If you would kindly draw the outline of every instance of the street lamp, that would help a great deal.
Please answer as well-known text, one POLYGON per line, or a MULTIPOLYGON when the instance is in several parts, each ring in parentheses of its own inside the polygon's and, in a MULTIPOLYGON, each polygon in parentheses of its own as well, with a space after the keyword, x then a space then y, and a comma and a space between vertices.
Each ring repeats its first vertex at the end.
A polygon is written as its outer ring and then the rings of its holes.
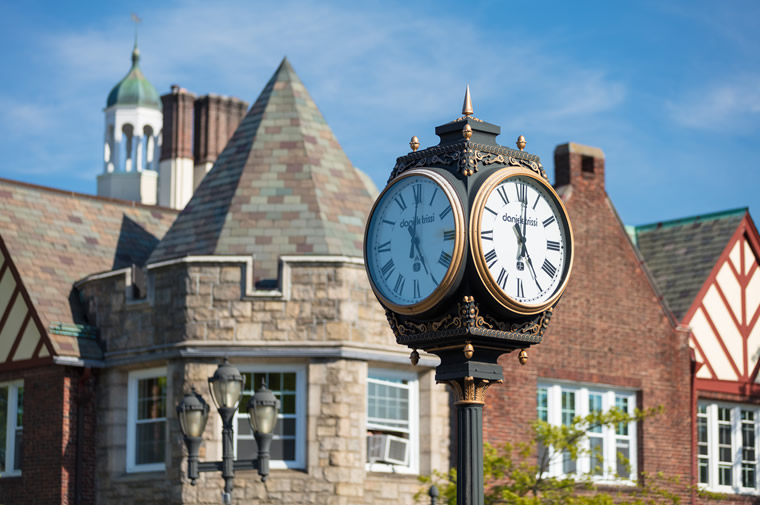
POLYGON ((223 495, 223 503, 230 504, 235 470, 256 468, 263 481, 267 479, 269 472, 270 446, 279 410, 280 402, 262 381, 261 387, 248 402, 249 422, 258 446, 258 458, 254 460, 234 460, 233 437, 233 421, 244 386, 245 380, 238 370, 226 360, 219 365, 213 376, 208 379, 212 399, 222 419, 222 461, 198 462, 198 454, 207 419, 209 406, 194 389, 185 396, 177 408, 180 427, 188 450, 188 477, 194 486, 198 476, 198 472, 221 471, 225 484, 223 495))

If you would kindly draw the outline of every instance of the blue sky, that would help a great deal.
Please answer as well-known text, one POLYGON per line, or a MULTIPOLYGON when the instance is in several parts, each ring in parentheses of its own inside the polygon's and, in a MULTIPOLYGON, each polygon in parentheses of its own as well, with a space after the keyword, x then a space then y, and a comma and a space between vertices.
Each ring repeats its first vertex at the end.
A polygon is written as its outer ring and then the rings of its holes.
POLYGON ((248 0, 175 2, 4 2, 0 34, 4 75, 0 82, 0 177, 94 194, 95 178, 102 169, 103 108, 109 90, 129 70, 133 33, 130 12, 141 16, 140 41, 142 71, 163 95, 174 82, 198 94, 214 93, 238 96, 252 103, 286 54, 354 164, 370 174, 379 187, 383 187, 397 156, 407 153, 409 137, 417 134, 424 148, 438 143, 433 127, 458 117, 466 83, 470 85, 476 116, 503 127, 499 142, 510 147, 521 133, 528 139, 527 151, 538 154, 553 177, 553 146, 570 141, 596 146, 606 152, 606 188, 626 224, 640 224, 746 206, 760 220, 760 29, 760 4, 752 1, 612 2, 378 2, 263 2, 248 0))

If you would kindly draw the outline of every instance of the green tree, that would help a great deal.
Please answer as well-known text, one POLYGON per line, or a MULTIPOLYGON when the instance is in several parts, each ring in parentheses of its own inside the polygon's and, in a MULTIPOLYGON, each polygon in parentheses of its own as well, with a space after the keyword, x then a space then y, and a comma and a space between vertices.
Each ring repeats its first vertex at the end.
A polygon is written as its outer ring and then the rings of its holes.
MULTIPOLYGON (((497 447, 485 443, 483 457, 484 465, 485 505, 636 505, 679 504, 682 496, 692 492, 694 488, 688 483, 681 483, 677 476, 666 476, 662 473, 652 474, 640 474, 636 484, 610 491, 609 484, 602 489, 594 480, 594 473, 598 474, 603 461, 600 454, 590 454, 581 442, 586 438, 588 432, 598 427, 618 427, 625 423, 644 420, 661 412, 662 408, 639 410, 629 414, 616 407, 604 412, 594 412, 584 417, 576 417, 571 424, 556 426, 543 421, 535 421, 532 426, 532 437, 528 442, 510 443, 497 447), (567 456, 574 460, 583 455, 591 455, 597 466, 585 474, 579 473, 572 476, 551 476, 548 470, 556 459, 567 456), (553 450, 541 449, 549 447, 553 450)), ((419 503, 429 503, 428 492, 430 484, 436 484, 440 493, 439 504, 456 505, 456 470, 452 469, 448 475, 437 472, 419 479, 426 485, 415 495, 419 503)), ((618 461, 612 468, 627 468, 626 473, 630 470, 629 462, 618 452, 618 461)), ((701 496, 714 497, 712 494, 697 490, 701 496)))

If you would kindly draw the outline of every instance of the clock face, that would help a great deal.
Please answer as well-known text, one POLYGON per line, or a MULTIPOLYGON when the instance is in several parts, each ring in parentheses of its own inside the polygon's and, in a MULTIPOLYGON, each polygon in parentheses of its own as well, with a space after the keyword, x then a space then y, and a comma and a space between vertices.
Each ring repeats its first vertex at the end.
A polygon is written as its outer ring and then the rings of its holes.
POLYGON ((429 309, 449 291, 462 262, 464 247, 464 229, 463 214, 459 200, 450 185, 443 177, 427 170, 420 169, 404 174, 383 191, 373 209, 365 236, 365 261, 374 290, 385 304, 394 310, 404 313, 418 313, 429 309))
POLYGON ((572 247, 572 234, 564 207, 552 188, 540 178, 527 171, 497 173, 486 181, 477 196, 473 209, 471 232, 471 240, 476 267, 487 289, 506 307, 520 314, 533 314, 545 310, 555 301, 564 289, 571 265, 572 247))

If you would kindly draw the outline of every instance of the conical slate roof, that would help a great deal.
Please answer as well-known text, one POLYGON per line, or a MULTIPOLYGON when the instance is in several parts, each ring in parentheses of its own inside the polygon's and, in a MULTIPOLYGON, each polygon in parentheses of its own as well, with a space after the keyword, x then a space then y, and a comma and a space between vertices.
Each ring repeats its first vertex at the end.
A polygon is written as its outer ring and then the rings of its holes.
POLYGON ((149 263, 190 255, 254 255, 254 276, 257 281, 276 279, 279 256, 307 254, 342 255, 361 258, 364 223, 374 198, 362 173, 351 164, 320 112, 288 61, 284 59, 189 202, 151 255, 149 263))

